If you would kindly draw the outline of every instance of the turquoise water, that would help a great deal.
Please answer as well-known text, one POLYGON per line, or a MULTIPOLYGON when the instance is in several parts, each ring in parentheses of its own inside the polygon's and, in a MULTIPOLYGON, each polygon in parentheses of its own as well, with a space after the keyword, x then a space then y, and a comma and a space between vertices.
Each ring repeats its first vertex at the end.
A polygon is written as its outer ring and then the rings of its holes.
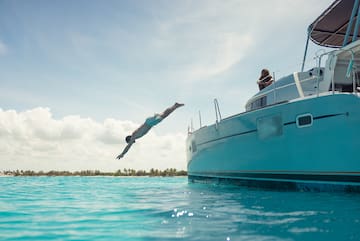
POLYGON ((273 191, 231 186, 202 184, 189 184, 186 178, 152 178, 148 177, 134 178, 92 177, 1 177, 0 182, 0 240, 318 240, 360 240, 360 194, 273 191))

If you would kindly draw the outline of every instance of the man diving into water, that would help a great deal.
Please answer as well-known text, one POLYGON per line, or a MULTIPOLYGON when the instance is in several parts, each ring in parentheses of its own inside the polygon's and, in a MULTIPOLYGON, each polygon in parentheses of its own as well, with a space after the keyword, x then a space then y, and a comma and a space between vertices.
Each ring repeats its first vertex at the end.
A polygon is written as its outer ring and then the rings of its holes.
POLYGON ((146 134, 151 128, 159 123, 176 109, 184 105, 185 104, 177 103, 177 101, 174 105, 166 109, 163 113, 159 114, 154 114, 154 116, 147 118, 143 124, 132 133, 132 135, 126 136, 125 140, 128 143, 121 154, 116 157, 119 159, 123 158, 130 148, 135 141, 136 139, 140 138, 146 134))

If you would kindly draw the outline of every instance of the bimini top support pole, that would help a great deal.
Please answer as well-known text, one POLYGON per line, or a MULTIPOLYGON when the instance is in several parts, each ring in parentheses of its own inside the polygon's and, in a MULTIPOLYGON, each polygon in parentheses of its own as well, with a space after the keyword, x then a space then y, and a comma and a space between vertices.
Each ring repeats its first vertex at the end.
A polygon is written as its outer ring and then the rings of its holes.
POLYGON ((358 8, 358 10, 356 22, 354 31, 353 35, 352 42, 356 41, 358 37, 358 31, 360 20, 359 15, 360 17, 360 8, 358 8))
POLYGON ((303 59, 301 71, 302 73, 304 70, 304 68, 306 60, 307 53, 310 36, 311 31, 310 27, 308 30, 307 39, 306 43, 305 48, 303 59))
MULTIPOLYGON (((348 43, 349 36, 352 29, 353 21, 355 17, 355 15, 358 10, 359 4, 359 0, 355 0, 352 11, 351 15, 347 28, 346 34, 344 38, 343 45, 343 47, 347 45, 348 43)), ((358 17, 357 21, 359 19, 358 17)), ((356 29, 355 30, 356 32, 356 29)), ((354 39, 354 36, 353 37, 354 39)))

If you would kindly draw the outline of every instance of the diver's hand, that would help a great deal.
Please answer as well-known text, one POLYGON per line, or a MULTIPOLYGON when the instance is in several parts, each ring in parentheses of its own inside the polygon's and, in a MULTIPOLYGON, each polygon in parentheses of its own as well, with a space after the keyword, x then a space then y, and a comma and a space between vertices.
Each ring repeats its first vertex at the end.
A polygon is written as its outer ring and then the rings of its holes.
POLYGON ((124 155, 122 154, 119 155, 115 158, 120 159, 124 157, 124 155))

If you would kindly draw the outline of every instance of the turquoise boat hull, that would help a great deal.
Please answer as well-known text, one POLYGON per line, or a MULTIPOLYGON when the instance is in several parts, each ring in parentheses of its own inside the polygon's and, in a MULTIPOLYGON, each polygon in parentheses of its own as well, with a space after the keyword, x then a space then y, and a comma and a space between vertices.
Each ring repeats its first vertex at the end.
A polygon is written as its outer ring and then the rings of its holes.
POLYGON ((298 187, 305 188, 317 186, 337 186, 341 189, 360 190, 360 158, 359 153, 360 139, 360 99, 358 94, 328 92, 320 96, 312 96, 266 107, 232 116, 210 126, 203 127, 189 135, 187 139, 187 162, 189 181, 226 180, 231 180, 239 184, 267 186, 274 184, 281 187, 298 187))

